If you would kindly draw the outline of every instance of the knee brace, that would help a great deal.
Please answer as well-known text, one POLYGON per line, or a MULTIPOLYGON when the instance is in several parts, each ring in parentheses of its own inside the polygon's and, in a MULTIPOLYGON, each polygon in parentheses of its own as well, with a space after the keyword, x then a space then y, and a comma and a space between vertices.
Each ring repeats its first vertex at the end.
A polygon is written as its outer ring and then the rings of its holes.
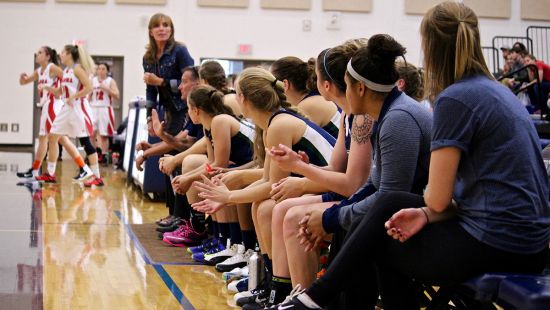
POLYGON ((88 156, 93 154, 96 153, 96 149, 93 146, 91 142, 89 137, 82 137, 84 138, 79 138, 80 143, 84 148, 85 151, 88 156))

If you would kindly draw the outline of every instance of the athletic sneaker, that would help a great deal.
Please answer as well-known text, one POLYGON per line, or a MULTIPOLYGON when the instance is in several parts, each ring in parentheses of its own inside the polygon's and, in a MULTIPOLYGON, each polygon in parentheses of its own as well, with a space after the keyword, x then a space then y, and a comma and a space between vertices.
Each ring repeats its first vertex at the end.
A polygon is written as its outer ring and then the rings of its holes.
POLYGON ((86 180, 88 178, 93 176, 94 175, 92 171, 90 169, 80 168, 79 174, 72 178, 78 182, 86 180))
POLYGON ((163 241, 174 246, 187 246, 194 245, 203 241, 207 234, 205 230, 201 233, 197 232, 187 221, 184 225, 182 225, 183 228, 177 230, 172 233, 166 233, 164 236, 163 241))
POLYGON ((248 288, 248 277, 247 277, 236 280, 235 280, 229 283, 227 286, 228 291, 236 293, 242 292, 247 290, 248 288))
POLYGON ((246 267, 249 257, 255 252, 250 249, 246 252, 244 245, 238 243, 237 248, 237 253, 233 256, 220 263, 216 264, 216 270, 220 272, 224 272, 229 271, 235 268, 242 267, 246 267))
POLYGON ((31 178, 33 177, 32 168, 29 169, 25 172, 18 172, 16 173, 17 177, 22 178, 31 178))
POLYGON ((271 290, 263 287, 261 288, 255 289, 251 291, 247 291, 239 293, 234 296, 235 301, 238 306, 243 307, 250 304, 255 304, 262 305, 268 302, 271 290))
POLYGON ((207 239, 203 241, 201 245, 191 247, 187 248, 187 253, 192 254, 199 253, 208 251, 209 248, 214 247, 221 241, 217 238, 213 237, 207 239))
POLYGON ((94 186, 98 187, 100 186, 104 186, 104 182, 103 182, 102 178, 97 177, 94 175, 91 180, 84 182, 84 186, 86 187, 90 187, 94 186))
POLYGON ((226 281, 227 281, 232 278, 243 277, 248 277, 248 270, 249 272, 248 266, 246 266, 242 268, 235 268, 230 271, 222 273, 222 279, 226 281))
POLYGON ((308 303, 304 297, 308 297, 304 293, 305 289, 301 289, 301 286, 298 284, 291 292, 282 303, 265 308, 269 310, 303 310, 322 309, 314 304, 315 303, 306 305, 308 303))
POLYGON ((221 243, 218 243, 214 246, 209 248, 206 252, 200 252, 193 254, 192 255, 192 259, 197 262, 205 264, 208 264, 205 260, 205 255, 217 253, 222 251, 225 250, 225 246, 220 242, 221 243))
POLYGON ((174 215, 168 215, 167 217, 163 218, 160 219, 155 222, 158 225, 162 226, 166 226, 170 225, 167 223, 169 222, 171 223, 175 217, 174 215))
POLYGON ((56 177, 51 175, 48 173, 44 173, 44 174, 37 176, 34 178, 38 181, 48 183, 56 183, 56 177))
POLYGON ((222 262, 236 254, 238 249, 237 244, 231 245, 230 247, 230 241, 228 238, 227 243, 227 245, 225 250, 218 252, 214 254, 205 254, 204 258, 205 262, 209 265, 215 265, 222 262))

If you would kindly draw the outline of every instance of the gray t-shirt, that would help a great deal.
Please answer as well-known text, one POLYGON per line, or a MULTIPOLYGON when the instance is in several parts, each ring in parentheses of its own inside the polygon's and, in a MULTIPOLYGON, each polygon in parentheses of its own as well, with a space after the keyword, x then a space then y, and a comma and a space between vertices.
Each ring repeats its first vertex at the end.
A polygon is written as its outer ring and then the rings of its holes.
POLYGON ((479 241, 502 250, 518 253, 536 253, 548 246, 550 235, 550 218, 548 178, 541 154, 537 133, 527 112, 511 91, 494 81, 482 76, 477 76, 464 79, 450 86, 439 95, 435 102, 434 113, 433 135, 431 151, 448 146, 459 148, 462 152, 455 183, 453 197, 458 204, 460 221, 463 228, 479 241))
POLYGON ((377 130, 373 149, 374 157, 367 187, 371 184, 374 192, 358 202, 353 196, 343 205, 339 208, 337 216, 339 226, 348 229, 355 217, 366 213, 369 207, 373 205, 381 193, 395 191, 415 192, 421 195, 428 178, 432 118, 431 113, 419 105, 416 101, 405 94, 394 89, 388 96, 387 101, 394 100, 385 113, 381 114, 376 126, 377 130))

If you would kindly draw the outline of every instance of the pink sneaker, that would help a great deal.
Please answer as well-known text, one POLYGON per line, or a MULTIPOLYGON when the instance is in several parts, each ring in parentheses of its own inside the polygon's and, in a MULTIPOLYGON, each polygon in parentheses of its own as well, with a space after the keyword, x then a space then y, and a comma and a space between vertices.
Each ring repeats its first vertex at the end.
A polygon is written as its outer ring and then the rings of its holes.
POLYGON ((183 220, 176 230, 175 230, 171 232, 165 232, 163 236, 165 237, 175 235, 179 235, 181 234, 183 230, 187 230, 189 226, 188 222, 185 220, 183 220))
POLYGON ((195 245, 200 243, 208 237, 206 231, 200 233, 195 230, 190 224, 186 224, 183 228, 179 229, 170 235, 165 234, 163 240, 164 242, 173 246, 178 246, 178 247, 195 245))

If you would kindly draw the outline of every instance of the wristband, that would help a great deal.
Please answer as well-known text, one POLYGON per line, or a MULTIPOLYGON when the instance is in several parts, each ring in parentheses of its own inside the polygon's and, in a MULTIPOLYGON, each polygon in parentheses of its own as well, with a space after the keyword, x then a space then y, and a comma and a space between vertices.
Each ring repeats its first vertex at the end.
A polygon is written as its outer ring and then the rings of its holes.
POLYGON ((420 208, 421 210, 424 214, 426 218, 428 225, 430 222, 430 221, 426 211, 425 211, 423 207, 420 208))

